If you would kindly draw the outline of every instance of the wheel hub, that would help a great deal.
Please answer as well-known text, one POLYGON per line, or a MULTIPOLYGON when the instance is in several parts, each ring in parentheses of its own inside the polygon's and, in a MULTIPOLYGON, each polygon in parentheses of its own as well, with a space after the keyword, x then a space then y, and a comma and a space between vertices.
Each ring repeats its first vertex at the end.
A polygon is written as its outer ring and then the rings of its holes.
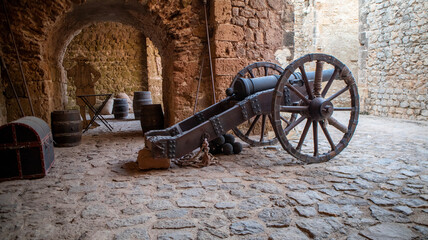
POLYGON ((309 114, 313 121, 319 121, 324 120, 330 117, 333 113, 334 109, 333 104, 325 99, 320 97, 315 97, 311 102, 309 106, 309 114))

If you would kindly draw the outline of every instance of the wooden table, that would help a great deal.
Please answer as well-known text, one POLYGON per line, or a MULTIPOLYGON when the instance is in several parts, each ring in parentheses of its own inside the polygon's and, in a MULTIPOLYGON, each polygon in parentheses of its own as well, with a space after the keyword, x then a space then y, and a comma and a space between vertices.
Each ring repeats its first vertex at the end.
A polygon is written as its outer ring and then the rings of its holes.
POLYGON ((100 113, 103 108, 112 95, 111 93, 107 94, 100 94, 82 95, 76 96, 81 99, 82 99, 85 104, 94 114, 89 123, 85 128, 83 131, 83 133, 87 131, 97 118, 112 132, 113 128, 108 122, 100 113), (89 102, 88 98, 90 98, 91 97, 103 97, 105 98, 100 106, 97 108, 89 102))

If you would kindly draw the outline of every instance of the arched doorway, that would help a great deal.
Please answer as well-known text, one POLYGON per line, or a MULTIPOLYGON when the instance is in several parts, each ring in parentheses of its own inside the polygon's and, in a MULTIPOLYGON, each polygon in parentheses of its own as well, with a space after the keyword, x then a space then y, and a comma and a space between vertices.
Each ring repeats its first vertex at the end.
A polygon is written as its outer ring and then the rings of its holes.
POLYGON ((162 73, 161 58, 156 47, 142 32, 131 26, 115 22, 103 22, 93 24, 85 28, 76 36, 73 39, 67 47, 62 64, 67 74, 67 84, 65 100, 65 105, 67 109, 77 108, 76 103, 76 85, 74 80, 69 71, 77 64, 79 58, 83 58, 87 60, 87 64, 93 67, 95 71, 100 73, 95 86, 94 92, 98 94, 109 93, 116 95, 119 93, 125 93, 132 99, 134 91, 150 91, 152 94, 153 103, 162 103, 162 73))
MULTIPOLYGON (((168 73, 174 59, 171 51, 174 49, 174 42, 167 40, 167 35, 166 27, 162 24, 159 16, 151 14, 148 9, 146 4, 135 1, 124 2, 113 0, 102 4, 98 1, 90 1, 76 7, 70 12, 64 15, 55 25, 49 33, 45 45, 44 54, 47 60, 52 82, 53 95, 49 101, 52 109, 64 109, 69 105, 68 100, 68 83, 65 66, 69 65, 66 53, 68 47, 74 38, 87 28, 94 24, 102 24, 108 22, 125 26, 130 27, 141 33, 141 45, 148 43, 145 38, 150 38, 150 44, 159 58, 163 59, 161 69, 163 69, 162 78, 163 82, 161 87, 154 88, 158 90, 162 89, 163 93, 158 95, 169 96, 165 93, 165 89, 171 90, 168 73)), ((148 90, 148 78, 145 85, 124 87, 116 89, 117 91, 133 92, 133 90, 148 90)), ((166 116, 168 119, 168 109, 171 103, 169 98, 163 97, 163 102, 165 109, 166 116)), ((131 74, 125 71, 121 73, 123 79, 128 77, 132 78, 131 74)), ((115 81, 111 76, 107 76, 107 81, 115 81)), ((99 86, 100 91, 106 87, 106 84, 99 86)), ((143 71, 143 74, 147 79, 148 73, 143 71)), ((113 89, 105 89, 109 92, 113 89)), ((142 79, 142 76, 135 77, 142 79)), ((91 56, 93 59, 97 56, 91 56)))

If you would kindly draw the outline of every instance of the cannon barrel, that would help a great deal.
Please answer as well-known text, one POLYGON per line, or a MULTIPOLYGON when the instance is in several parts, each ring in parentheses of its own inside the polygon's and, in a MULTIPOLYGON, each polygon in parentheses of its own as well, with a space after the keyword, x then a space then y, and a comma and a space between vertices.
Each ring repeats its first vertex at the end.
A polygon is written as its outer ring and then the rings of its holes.
MULTIPOLYGON (((227 95, 235 95, 236 100, 242 100, 248 96, 261 91, 273 88, 275 88, 277 82, 281 75, 271 75, 267 76, 253 78, 238 78, 235 82, 232 89, 227 89, 227 95)), ((291 84, 298 84, 303 85, 303 79, 301 73, 293 73, 288 80, 291 84)), ((330 69, 328 70, 324 70, 322 76, 322 81, 328 81, 334 73, 334 69, 330 69)), ((309 81, 313 81, 315 78, 315 72, 307 72, 306 74, 309 81)))

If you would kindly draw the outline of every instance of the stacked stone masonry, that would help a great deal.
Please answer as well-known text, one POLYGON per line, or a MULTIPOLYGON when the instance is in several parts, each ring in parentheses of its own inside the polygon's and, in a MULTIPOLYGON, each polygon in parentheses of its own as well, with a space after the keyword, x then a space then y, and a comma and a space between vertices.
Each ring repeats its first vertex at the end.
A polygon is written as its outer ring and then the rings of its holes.
MULTIPOLYGON (((148 87, 147 64, 142 64, 147 62, 146 46, 145 37, 139 31, 132 27, 117 23, 99 23, 83 29, 81 33, 75 37, 69 45, 65 54, 63 64, 66 71, 76 64, 75 58, 81 56, 85 57, 94 68, 101 73, 101 77, 95 85, 96 94, 111 93, 117 94, 123 92, 131 96, 134 91, 147 91, 148 87)), ((67 85, 68 107, 75 107, 75 86, 70 76, 67 76, 67 85)))
POLYGON ((214 48, 216 58, 214 63, 215 67, 215 78, 217 82, 216 90, 219 100, 225 96, 224 89, 228 88, 234 76, 242 69, 246 66, 254 62, 261 61, 267 61, 279 63, 275 59, 275 52, 284 48, 284 42, 289 48, 293 48, 292 44, 285 42, 287 32, 292 32, 293 27, 292 20, 293 13, 292 6, 285 1, 273 0, 220 0, 218 1, 213 1, 215 21, 214 48))
POLYGON ((361 1, 360 16, 360 49, 359 70, 360 84, 366 85, 368 92, 365 107, 366 112, 376 115, 410 119, 428 120, 428 58, 428 31, 427 16, 428 2, 422 0, 400 1, 396 0, 390 1, 378 1, 361 1))
MULTIPOLYGON (((193 0, 180 0, 166 1, 112 0, 107 3, 101 0, 72 1, 61 0, 54 3, 42 1, 5 1, 12 28, 21 56, 24 73, 28 82, 30 92, 35 108, 35 115, 49 122, 51 111, 67 108, 67 94, 68 82, 66 71, 67 59, 65 58, 68 47, 76 36, 90 26, 107 22, 111 25, 119 24, 136 29, 152 41, 162 61, 162 100, 168 125, 177 122, 191 115, 195 99, 200 67, 204 58, 204 64, 198 109, 202 109, 212 104, 212 90, 209 71, 204 9, 202 1, 193 0)), ((274 61, 274 53, 283 43, 283 30, 282 17, 292 14, 292 8, 283 8, 281 0, 225 0, 223 1, 209 1, 207 8, 213 56, 216 89, 218 98, 222 98, 224 91, 231 82, 231 76, 250 62, 257 61, 274 61)), ((11 39, 4 14, 1 14, 0 19, 2 29, 0 42, 10 73, 27 114, 31 113, 23 86, 11 39)), ((6 83, 5 98, 8 122, 20 117, 17 104, 11 92, 11 87, 6 83)), ((133 85, 124 91, 133 91, 133 85)))
MULTIPOLYGON (((365 1, 359 1, 360 16, 359 37, 356 37, 357 1, 295 0, 291 1, 269 0, 218 0, 208 2, 208 20, 217 100, 224 98, 224 92, 237 72, 247 65, 256 61, 271 61, 286 65, 293 59, 310 52, 325 52, 336 56, 350 67, 359 84, 362 110, 367 113, 385 116, 424 120, 428 119, 427 94, 427 23, 426 12, 428 8, 426 1, 365 1)), ((212 104, 212 90, 208 60, 207 41, 203 2, 195 0, 147 1, 134 0, 128 1, 112 0, 107 4, 100 0, 73 1, 61 0, 53 4, 42 1, 16 1, 6 0, 7 11, 22 60, 23 69, 35 109, 35 115, 49 121, 51 111, 68 107, 68 93, 69 81, 65 72, 70 63, 68 57, 73 56, 73 44, 94 26, 123 26, 123 30, 133 29, 150 39, 158 53, 149 47, 148 52, 153 52, 158 76, 154 77, 149 73, 149 90, 163 92, 157 96, 163 103, 168 125, 178 122, 192 114, 201 65, 204 61, 198 111, 212 104), (159 82, 151 85, 150 80, 159 82)), ((1 14, 0 44, 2 53, 26 114, 31 113, 7 24, 5 15, 1 14)), ((19 109, 11 88, 2 72, 2 93, 0 99, 1 124, 20 118, 19 109)), ((129 70, 123 71, 116 80, 102 79, 114 85, 126 78, 130 81, 123 89, 128 95, 138 88, 145 91, 144 71, 139 72, 136 66, 127 76, 121 76, 129 70)), ((99 86, 98 91, 110 91, 109 87, 99 86)), ((91 52, 91 58, 97 58, 95 52, 91 52)))
MULTIPOLYGON (((358 39, 358 0, 350 0, 346 1, 334 0, 293 0, 294 8, 294 54, 287 52, 281 52, 276 55, 282 66, 286 67, 289 63, 284 56, 290 55, 294 55, 294 60, 309 53, 322 53, 334 56, 348 66, 358 83, 358 50, 359 46, 358 39)), ((349 98, 343 97, 335 102, 341 104, 349 100, 349 98)), ((360 96, 362 100, 365 96, 365 91, 359 85, 360 96)), ((340 89, 332 89, 337 91, 340 89)))

